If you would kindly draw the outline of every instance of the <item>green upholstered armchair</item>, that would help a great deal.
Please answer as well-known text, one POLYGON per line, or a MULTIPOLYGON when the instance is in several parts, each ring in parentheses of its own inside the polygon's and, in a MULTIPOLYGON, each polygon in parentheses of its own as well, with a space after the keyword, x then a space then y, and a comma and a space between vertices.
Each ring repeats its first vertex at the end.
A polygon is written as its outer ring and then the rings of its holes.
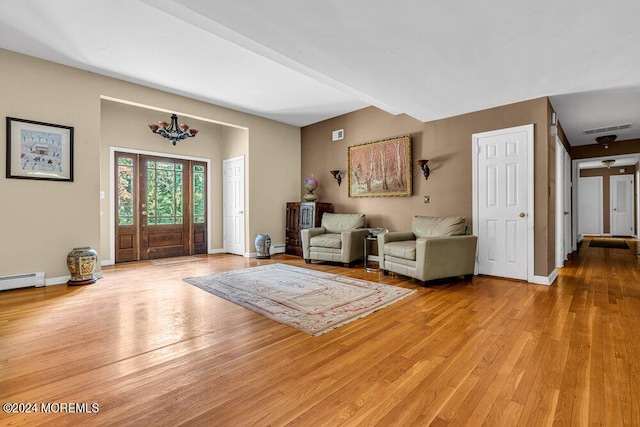
POLYGON ((364 257, 364 240, 369 232, 366 228, 366 219, 364 214, 348 214, 324 213, 321 222, 321 227, 310 228, 301 230, 301 236, 303 252, 303 257, 307 264, 314 260, 338 262, 350 267, 356 261, 364 257))
POLYGON ((476 236, 466 234, 467 227, 465 217, 436 217, 416 216, 412 219, 412 232, 391 232, 378 235, 378 252, 380 268, 386 276, 390 271, 417 279, 424 285, 426 281, 457 276, 464 276, 468 280, 473 277, 476 257, 477 240, 476 236))

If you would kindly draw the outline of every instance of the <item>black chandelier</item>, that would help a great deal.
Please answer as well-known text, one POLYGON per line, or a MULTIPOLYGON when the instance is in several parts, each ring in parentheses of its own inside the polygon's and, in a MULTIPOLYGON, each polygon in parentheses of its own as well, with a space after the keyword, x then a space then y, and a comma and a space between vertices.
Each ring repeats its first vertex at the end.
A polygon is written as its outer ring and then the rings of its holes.
POLYGON ((151 131, 170 140, 174 146, 175 146, 178 141, 195 136, 198 132, 198 130, 190 128, 185 124, 178 125, 178 118, 176 114, 172 114, 171 119, 171 124, 161 120, 158 124, 150 124, 148 125, 151 131))

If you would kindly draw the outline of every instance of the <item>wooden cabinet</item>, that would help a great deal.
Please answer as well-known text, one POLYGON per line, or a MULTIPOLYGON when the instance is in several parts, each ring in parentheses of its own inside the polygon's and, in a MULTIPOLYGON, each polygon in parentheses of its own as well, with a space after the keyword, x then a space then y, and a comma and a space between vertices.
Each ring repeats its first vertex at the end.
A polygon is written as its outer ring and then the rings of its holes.
POLYGON ((292 255, 302 256, 302 246, 300 230, 315 227, 320 227, 322 216, 325 212, 333 213, 333 207, 331 203, 309 202, 288 202, 286 205, 286 225, 285 248, 285 253, 292 255))

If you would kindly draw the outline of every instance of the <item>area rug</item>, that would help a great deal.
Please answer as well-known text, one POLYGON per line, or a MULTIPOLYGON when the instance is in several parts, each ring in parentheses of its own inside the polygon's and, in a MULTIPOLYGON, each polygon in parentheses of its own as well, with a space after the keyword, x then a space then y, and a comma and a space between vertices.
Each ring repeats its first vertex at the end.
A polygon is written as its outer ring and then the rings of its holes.
POLYGON ((183 279, 187 282, 208 292, 313 336, 321 335, 349 322, 366 316, 399 300, 416 291, 394 286, 373 283, 353 278, 277 263, 204 276, 183 279))
POLYGON ((588 246, 592 247, 611 248, 616 249, 628 249, 629 247, 626 242, 622 239, 604 238, 593 238, 588 246))

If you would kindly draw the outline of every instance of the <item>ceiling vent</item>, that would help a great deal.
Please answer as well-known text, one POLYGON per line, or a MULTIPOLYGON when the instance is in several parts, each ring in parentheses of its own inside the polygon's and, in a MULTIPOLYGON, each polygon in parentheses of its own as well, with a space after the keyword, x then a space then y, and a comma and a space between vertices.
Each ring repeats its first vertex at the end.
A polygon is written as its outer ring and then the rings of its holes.
POLYGON ((634 123, 625 123, 627 124, 622 124, 609 126, 590 129, 585 130, 584 129, 583 134, 588 135, 613 131, 620 130, 628 129, 632 127, 634 123))

